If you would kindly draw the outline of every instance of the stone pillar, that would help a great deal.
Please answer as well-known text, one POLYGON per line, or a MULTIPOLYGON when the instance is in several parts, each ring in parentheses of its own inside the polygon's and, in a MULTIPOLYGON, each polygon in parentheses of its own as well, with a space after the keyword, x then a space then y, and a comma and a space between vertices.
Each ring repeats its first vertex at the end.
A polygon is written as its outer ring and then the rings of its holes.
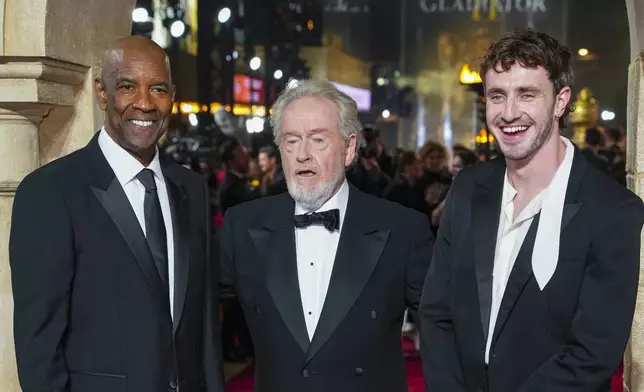
POLYGON ((3 392, 20 392, 17 379, 13 343, 13 310, 8 253, 11 212, 15 190, 25 175, 42 165, 85 145, 102 123, 102 114, 94 102, 93 83, 103 51, 111 41, 130 34, 131 14, 136 0, 0 0, 0 310, 0 385, 3 392))
MULTIPOLYGON (((629 67, 627 139, 627 159, 628 185, 631 190, 644 197, 644 3, 640 0, 626 0, 629 21, 632 63, 629 67)), ((625 354, 624 369, 624 389, 628 392, 644 392, 644 268, 644 252, 641 252, 641 261, 639 288, 635 313, 630 341, 625 354)))

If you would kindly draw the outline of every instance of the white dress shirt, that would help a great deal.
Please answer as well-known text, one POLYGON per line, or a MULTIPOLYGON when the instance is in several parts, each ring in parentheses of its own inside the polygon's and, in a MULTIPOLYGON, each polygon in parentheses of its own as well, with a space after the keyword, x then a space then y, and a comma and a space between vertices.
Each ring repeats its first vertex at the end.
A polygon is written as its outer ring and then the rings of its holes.
MULTIPOLYGON (((546 197, 551 188, 556 189, 563 188, 565 192, 574 153, 574 149, 568 140, 564 140, 566 147, 566 154, 564 160, 557 172, 562 171, 563 175, 555 175, 551 183, 531 200, 514 220, 514 199, 517 192, 508 179, 507 170, 504 176, 504 185, 494 261, 491 310, 485 355, 485 362, 488 364, 494 330, 504 293, 512 270, 518 254, 535 216, 543 210, 549 210, 556 209, 554 205, 546 205, 546 203, 559 203, 564 201, 546 197)), ((556 244, 560 235, 560 230, 537 230, 545 243, 556 244)))
MULTIPOLYGON (((144 235, 146 235, 144 208, 145 189, 143 184, 135 177, 146 167, 114 141, 103 128, 100 132, 98 139, 99 146, 125 193, 133 209, 144 235)), ((168 192, 159 159, 159 154, 158 150, 148 168, 154 172, 158 195, 166 230, 168 259, 169 296, 171 313, 173 316, 174 280, 174 236, 168 192)))
POLYGON ((331 277, 338 245, 348 202, 349 188, 346 180, 337 193, 316 211, 308 211, 296 203, 295 210, 295 215, 313 212, 321 212, 338 208, 340 215, 340 230, 331 233, 321 225, 314 225, 304 228, 296 228, 295 233, 298 276, 301 298, 309 339, 312 339, 319 320, 326 296, 331 277))

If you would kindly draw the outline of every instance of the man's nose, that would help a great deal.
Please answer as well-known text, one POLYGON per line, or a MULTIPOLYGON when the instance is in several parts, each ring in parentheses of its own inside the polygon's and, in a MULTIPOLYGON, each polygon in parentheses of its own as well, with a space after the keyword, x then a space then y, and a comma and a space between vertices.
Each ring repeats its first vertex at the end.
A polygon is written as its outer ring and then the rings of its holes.
POLYGON ((296 157, 297 161, 301 162, 305 162, 311 158, 310 149, 310 144, 308 141, 304 140, 298 147, 296 154, 296 157))
POLYGON ((506 123, 510 123, 516 120, 520 117, 520 113, 518 109, 517 105, 514 99, 508 98, 505 103, 505 106, 502 114, 502 118, 506 123))
POLYGON ((140 111, 149 112, 154 110, 155 106, 151 99, 150 93, 148 90, 140 89, 137 94, 136 98, 133 104, 133 108, 140 110, 140 111))

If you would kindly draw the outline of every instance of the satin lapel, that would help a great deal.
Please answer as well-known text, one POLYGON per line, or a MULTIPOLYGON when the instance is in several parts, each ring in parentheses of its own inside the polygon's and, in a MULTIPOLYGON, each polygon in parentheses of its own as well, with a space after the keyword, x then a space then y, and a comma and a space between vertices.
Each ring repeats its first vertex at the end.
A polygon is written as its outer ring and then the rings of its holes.
POLYGON ((532 253, 534 246, 540 215, 539 213, 534 218, 528 231, 515 261, 506 286, 500 306, 494 330, 492 346, 497 338, 528 281, 533 274, 532 263, 532 253))
POLYGON ((385 229, 381 230, 365 227, 366 216, 361 216, 360 207, 363 203, 359 199, 361 195, 358 190, 352 187, 349 194, 349 200, 329 286, 319 321, 306 356, 305 363, 307 363, 317 354, 340 324, 356 301, 367 283, 374 269, 378 262, 390 235, 390 231, 385 229))
POLYGON ((174 284, 173 313, 173 329, 175 333, 180 323, 184 308, 189 279, 190 261, 190 238, 191 234, 189 217, 190 217, 189 205, 185 190, 166 175, 166 181, 171 209, 172 216, 174 243, 174 284))
POLYGON ((91 185, 90 188, 113 221, 131 250, 143 273, 157 295, 165 310, 170 311, 167 300, 168 296, 167 288, 165 289, 155 265, 146 239, 139 223, 128 199, 118 180, 114 177, 113 181, 106 191, 95 186, 91 185))
POLYGON ((478 295, 482 332, 486 341, 488 335, 492 297, 493 271, 498 229, 501 207, 505 169, 504 165, 499 164, 491 167, 492 172, 478 183, 473 195, 472 210, 472 227, 470 235, 473 239, 474 245, 473 253, 475 259, 478 295))
POLYGON ((291 199, 286 194, 279 199, 281 204, 276 208, 270 221, 264 223, 264 228, 249 229, 249 234, 256 248, 258 257, 266 259, 267 288, 284 322, 304 353, 309 349, 309 339, 303 311, 299 286, 295 242, 295 230, 293 222, 294 205, 291 199))

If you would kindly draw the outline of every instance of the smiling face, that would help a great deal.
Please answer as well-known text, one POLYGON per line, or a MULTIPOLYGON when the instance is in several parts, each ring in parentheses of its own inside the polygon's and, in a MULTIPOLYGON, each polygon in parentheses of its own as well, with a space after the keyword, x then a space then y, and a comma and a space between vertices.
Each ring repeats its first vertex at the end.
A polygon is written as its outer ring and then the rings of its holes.
POLYGON ((486 116, 487 122, 501 149, 506 159, 520 161, 533 157, 546 143, 557 142, 558 138, 551 137, 558 134, 558 120, 564 113, 567 104, 570 98, 570 87, 565 87, 559 92, 555 92, 553 84, 549 79, 547 71, 542 67, 531 68, 515 63, 507 71, 499 72, 493 69, 488 70, 485 80, 486 108, 486 116))
POLYGON ((174 94, 167 57, 163 51, 154 44, 139 40, 133 40, 119 49, 115 49, 108 55, 101 78, 96 80, 95 85, 99 106, 106 114, 105 127, 108 134, 122 147, 145 164, 153 159, 156 149, 156 143, 167 129, 173 101, 174 94))
POLYGON ((339 117, 339 111, 336 104, 326 99, 311 97, 303 97, 295 100, 286 106, 281 119, 281 139, 279 143, 283 166, 289 192, 294 200, 310 211, 314 211, 320 207, 335 194, 344 181, 346 168, 354 160, 356 141, 355 133, 345 140, 340 130, 339 117))

